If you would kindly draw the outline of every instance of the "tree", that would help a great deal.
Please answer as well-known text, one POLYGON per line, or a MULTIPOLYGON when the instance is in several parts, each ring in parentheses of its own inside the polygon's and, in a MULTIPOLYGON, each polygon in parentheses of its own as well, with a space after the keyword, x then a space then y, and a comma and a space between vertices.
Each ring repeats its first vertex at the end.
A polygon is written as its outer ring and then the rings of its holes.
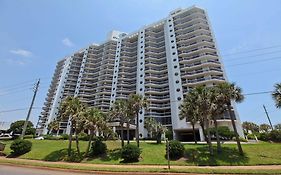
POLYGON ((58 131, 60 127, 59 126, 59 121, 57 120, 53 120, 55 121, 51 121, 48 125, 49 134, 50 132, 51 134, 54 130, 57 134, 57 130, 58 131))
POLYGON ((119 125, 121 130, 121 146, 124 147, 124 124, 126 120, 126 113, 127 107, 126 109, 127 103, 126 105, 127 101, 126 100, 120 99, 121 100, 116 100, 114 104, 113 105, 113 106, 110 111, 110 114, 113 120, 115 120, 119 121, 119 125))
POLYGON ((196 144, 197 144, 197 140, 195 130, 195 124, 198 122, 199 118, 199 111, 197 101, 196 102, 197 97, 195 93, 192 92, 194 91, 189 91, 191 92, 187 93, 181 106, 180 115, 180 119, 186 119, 186 121, 190 122, 191 126, 192 124, 193 135, 195 143, 196 144))
POLYGON ((274 125, 275 130, 277 130, 281 131, 281 123, 274 125))
POLYGON ((95 108, 91 107, 93 108, 87 108, 85 112, 84 113, 85 124, 85 128, 89 130, 90 134, 89 140, 88 143, 85 154, 85 157, 87 157, 89 152, 92 140, 93 137, 96 132, 101 125, 100 123, 103 123, 104 117, 105 119, 103 112, 99 109, 95 108))
POLYGON ((71 154, 72 140, 73 130, 75 130, 76 144, 77 151, 80 156, 79 142, 78 139, 78 132, 82 126, 77 124, 81 124, 81 120, 85 107, 83 103, 76 97, 67 96, 62 102, 60 106, 59 113, 61 118, 70 122, 69 144, 68 147, 68 155, 70 158, 71 154))
POLYGON ((238 102, 242 102, 244 99, 244 97, 242 93, 242 89, 233 83, 224 82, 217 85, 218 89, 218 95, 220 96, 219 98, 227 105, 228 113, 231 119, 231 121, 235 135, 239 152, 242 156, 243 154, 243 150, 240 141, 236 126, 235 122, 235 118, 233 114, 232 109, 231 102, 233 101, 238 102))
POLYGON ((223 115, 226 110, 226 107, 223 100, 219 94, 219 90, 218 87, 214 86, 215 87, 211 87, 209 91, 210 91, 210 97, 211 105, 210 103, 211 118, 214 122, 215 128, 215 132, 217 144, 217 152, 220 153, 222 152, 221 142, 220 141, 219 130, 218 126, 217 119, 223 115))
POLYGON ((258 133, 259 131, 259 126, 256 124, 252 122, 250 122, 246 121, 242 123, 242 126, 244 130, 248 135, 249 133, 250 130, 252 133, 258 133))
POLYGON ((164 134, 167 130, 167 128, 159 122, 156 121, 155 118, 151 117, 147 117, 146 119, 145 117, 145 124, 144 122, 145 127, 151 135, 151 137, 155 136, 157 143, 158 144, 162 143, 161 142, 161 138, 162 134, 164 134))
POLYGON ((211 141, 211 136, 209 128, 211 115, 211 109, 210 111, 211 103, 211 93, 210 89, 203 86, 198 86, 192 90, 195 95, 196 97, 197 95, 196 101, 197 107, 198 105, 198 110, 200 118, 199 118, 201 125, 205 124, 206 128, 207 135, 207 139, 206 140, 209 147, 210 156, 211 155, 213 155, 213 149, 211 141))
POLYGON ((265 124, 261 124, 259 127, 259 129, 261 132, 268 133, 271 128, 271 126, 267 124, 263 123, 265 124))
POLYGON ((281 108, 281 83, 278 83, 274 85, 274 92, 273 90, 272 96, 275 102, 275 104, 277 108, 281 108))
MULTIPOLYGON (((20 120, 15 122, 14 122, 11 124, 9 130, 8 128, 8 132, 12 132, 14 136, 16 134, 21 134, 22 132, 23 127, 25 122, 25 120, 20 120)), ((33 135, 35 134, 35 130, 36 130, 34 127, 33 123, 30 121, 28 121, 26 132, 26 135, 33 135)))
POLYGON ((128 99, 128 113, 129 115, 127 117, 132 114, 133 116, 136 120, 136 135, 137 145, 139 148, 139 117, 139 113, 143 111, 140 110, 148 108, 147 107, 147 103, 146 98, 145 99, 142 95, 136 94, 131 94, 128 99))

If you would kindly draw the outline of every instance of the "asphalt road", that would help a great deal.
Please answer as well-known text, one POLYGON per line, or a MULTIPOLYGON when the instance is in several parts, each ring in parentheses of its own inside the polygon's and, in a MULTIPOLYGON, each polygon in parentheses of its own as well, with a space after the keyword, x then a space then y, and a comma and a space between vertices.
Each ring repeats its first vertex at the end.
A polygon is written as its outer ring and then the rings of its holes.
POLYGON ((59 171, 43 169, 29 168, 23 167, 19 167, 7 165, 0 165, 0 175, 96 175, 93 173, 78 173, 68 172, 67 170, 63 171, 59 171))

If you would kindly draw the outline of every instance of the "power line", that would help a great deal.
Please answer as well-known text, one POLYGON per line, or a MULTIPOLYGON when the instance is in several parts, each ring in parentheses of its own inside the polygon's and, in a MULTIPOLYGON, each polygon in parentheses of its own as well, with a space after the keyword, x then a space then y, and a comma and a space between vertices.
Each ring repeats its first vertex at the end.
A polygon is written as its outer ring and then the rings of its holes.
MULTIPOLYGON (((0 111, 0 113, 6 113, 13 112, 20 111, 28 109, 28 107, 24 108, 20 108, 16 109, 6 110, 0 111)), ((41 109, 41 107, 34 107, 31 109, 41 109)))
POLYGON ((271 57, 273 58, 262 59, 254 61, 244 62, 245 63, 232 64, 225 67, 234 67, 244 65, 256 63, 264 62, 276 60, 281 59, 281 57, 271 57))
POLYGON ((274 92, 272 91, 264 91, 260 92, 248 93, 244 94, 244 96, 255 95, 266 94, 274 92))
POLYGON ((275 45, 273 46, 261 48, 258 48, 250 50, 243 51, 234 53, 226 54, 222 54, 222 56, 228 56, 240 54, 254 52, 255 51, 264 50, 268 49, 281 47, 281 45, 275 45))
POLYGON ((229 61, 227 62, 231 61, 234 61, 242 59, 254 58, 255 57, 266 55, 270 54, 279 53, 281 52, 281 50, 277 50, 279 51, 269 52, 264 53, 253 55, 240 57, 230 58, 225 59, 225 61, 229 61))

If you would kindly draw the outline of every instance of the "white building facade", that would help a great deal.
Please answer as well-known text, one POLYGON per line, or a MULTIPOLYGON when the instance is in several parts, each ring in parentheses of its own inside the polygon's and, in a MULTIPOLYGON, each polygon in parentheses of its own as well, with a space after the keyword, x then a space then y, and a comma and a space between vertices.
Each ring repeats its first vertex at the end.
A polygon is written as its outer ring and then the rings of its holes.
MULTIPOLYGON (((153 117, 158 121, 170 128, 173 132, 176 139, 188 141, 193 138, 192 133, 192 128, 189 122, 179 119, 180 106, 186 93, 191 89, 199 85, 212 86, 227 81, 223 66, 217 48, 212 30, 206 12, 202 9, 194 6, 186 9, 178 9, 170 13, 168 17, 150 25, 144 27, 133 33, 129 34, 113 31, 107 36, 107 40, 101 44, 94 44, 75 53, 71 56, 59 61, 49 90, 39 123, 38 134, 48 134, 47 125, 57 117, 58 108, 62 100, 67 96, 76 96, 86 103, 90 106, 94 106, 106 112, 109 111, 111 105, 118 99, 126 99, 130 94, 135 93, 140 94, 146 97, 149 105, 147 110, 141 110, 139 114, 140 138, 148 136, 144 127, 144 119, 147 117, 153 117)), ((227 126, 232 129, 230 118, 226 113, 218 122, 218 125, 227 126)), ((243 137, 243 132, 237 111, 233 103, 233 113, 235 114, 239 135, 243 137)), ((60 133, 69 132, 67 121, 61 122, 60 133)), ((205 140, 202 131, 199 125, 196 125, 198 139, 205 140)))

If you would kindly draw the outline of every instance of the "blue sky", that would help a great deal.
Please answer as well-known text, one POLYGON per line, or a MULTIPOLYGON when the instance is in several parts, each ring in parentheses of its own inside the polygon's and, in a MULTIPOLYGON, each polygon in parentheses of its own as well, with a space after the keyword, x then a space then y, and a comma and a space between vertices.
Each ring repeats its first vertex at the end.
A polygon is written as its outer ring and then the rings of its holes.
MULTIPOLYGON (((32 95, 32 85, 37 78, 41 78, 42 82, 34 106, 39 108, 33 110, 31 118, 33 122, 37 121, 40 111, 39 107, 43 106, 50 80, 58 60, 92 43, 98 43, 103 41, 109 31, 114 29, 130 33, 145 25, 159 20, 167 16, 169 12, 179 7, 184 8, 196 5, 207 10, 225 66, 229 81, 235 82, 243 89, 244 93, 249 93, 273 90, 273 84, 281 81, 281 1, 273 0, 262 1, 246 0, 211 1, 157 0, 107 0, 97 1, 87 0, 79 1, 63 0, 59 1, 55 0, 42 1, 34 0, 0 0, 0 7, 0 121, 12 121, 26 118, 27 109, 10 112, 2 112, 9 110, 25 108, 29 106, 32 95)), ((243 103, 237 105, 241 120, 253 121, 257 123, 267 122, 262 106, 265 103, 274 124, 281 123, 281 111, 275 108, 270 94, 248 95, 243 103)))

